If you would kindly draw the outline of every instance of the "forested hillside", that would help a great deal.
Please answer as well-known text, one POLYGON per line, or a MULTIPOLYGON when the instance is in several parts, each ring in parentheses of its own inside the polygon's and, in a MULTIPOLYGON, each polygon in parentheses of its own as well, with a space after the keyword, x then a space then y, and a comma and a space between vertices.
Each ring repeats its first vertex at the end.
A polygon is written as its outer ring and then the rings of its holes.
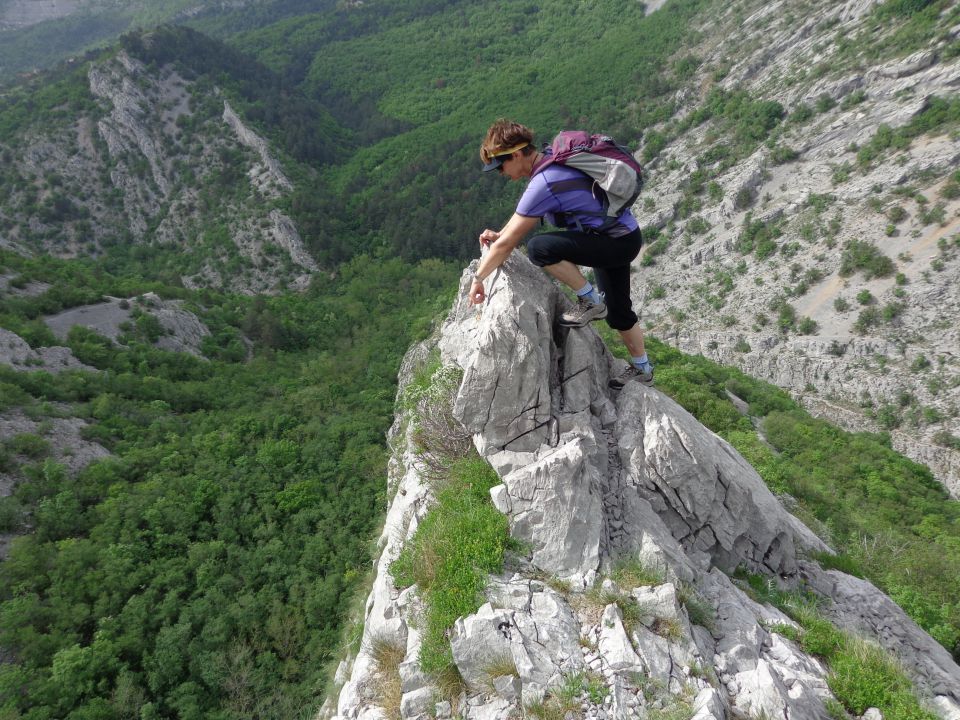
MULTIPOLYGON (((385 502, 386 430, 391 423, 399 362, 410 343, 426 335, 449 302, 462 261, 477 254, 477 232, 508 217, 520 187, 480 173, 477 149, 485 128, 498 116, 516 117, 545 139, 568 125, 607 131, 653 160, 669 138, 649 128, 668 122, 680 108, 696 106, 687 127, 716 127, 732 139, 717 163, 745 158, 777 134, 789 110, 758 92, 688 90, 700 62, 691 50, 719 8, 715 0, 675 0, 647 16, 643 3, 500 0, 332 2, 232 3, 173 25, 131 30, 108 47, 5 87, 0 95, 0 328, 22 340, 27 350, 0 371, 0 495, 0 550, 15 535, 0 574, 0 718, 311 718, 325 697, 329 663, 340 655, 344 620, 370 566, 370 545, 385 502), (149 294, 194 315, 206 329, 194 354, 159 349, 171 330, 161 325, 149 294), (50 324, 57 313, 109 304, 129 314, 112 339, 79 325, 59 340, 50 324), (75 472, 60 430, 68 424, 107 456, 75 472), (63 368, 37 358, 59 344, 63 368)), ((836 562, 872 578, 958 658, 957 510, 923 470, 892 455, 881 436, 848 437, 814 423, 772 390, 652 344, 660 354, 662 385, 711 428, 729 437, 843 554, 836 562), (748 399, 777 453, 760 441, 726 398, 727 389, 748 399), (838 460, 830 474, 820 469, 826 456, 838 460)), ((48 59, 61 51, 40 26, 0 52, 26 47, 48 59)), ((130 29, 129 24, 102 26, 104 15, 57 21, 91 25, 90 39, 130 29)), ((691 178, 690 203, 712 190, 703 174, 691 178)), ((140 19, 145 24, 170 19, 173 2, 140 19)), ((911 26, 910 13, 885 20, 911 26)))
POLYGON ((37 422, 36 430, 2 438, 0 474, 21 478, 11 496, 0 499, 0 533, 29 532, 13 542, 9 557, 0 564, 0 644, 17 662, 0 665, 0 712, 6 718, 309 717, 322 700, 326 665, 337 651, 346 607, 369 562, 369 544, 384 503, 385 431, 391 423, 396 373, 406 346, 425 334, 454 278, 452 267, 433 260, 414 265, 362 257, 342 267, 338 281, 302 294, 254 300, 212 293, 199 294, 109 275, 90 263, 29 261, 7 253, 0 257, 0 275, 15 274, 19 285, 50 284, 37 296, 0 299, 4 327, 17 326, 36 346, 56 344, 43 324, 31 320, 62 305, 114 294, 126 297, 149 290, 187 300, 214 331, 206 359, 155 349, 147 338, 133 336, 123 346, 77 326, 67 345, 91 369, 58 373, 18 371, 0 364, 0 419, 24 414, 37 422), (112 453, 72 477, 52 456, 50 429, 58 418, 81 418, 84 436, 112 453), (254 339, 252 357, 247 361, 240 334, 254 339))

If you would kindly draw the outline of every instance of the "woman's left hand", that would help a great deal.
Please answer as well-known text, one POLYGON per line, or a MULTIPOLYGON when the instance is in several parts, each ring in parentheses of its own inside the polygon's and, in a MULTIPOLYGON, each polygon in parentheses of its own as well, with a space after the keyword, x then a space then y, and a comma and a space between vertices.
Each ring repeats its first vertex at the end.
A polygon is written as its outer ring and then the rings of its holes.
POLYGON ((485 290, 482 282, 477 279, 473 279, 469 292, 469 298, 471 305, 477 305, 482 303, 485 299, 485 290))

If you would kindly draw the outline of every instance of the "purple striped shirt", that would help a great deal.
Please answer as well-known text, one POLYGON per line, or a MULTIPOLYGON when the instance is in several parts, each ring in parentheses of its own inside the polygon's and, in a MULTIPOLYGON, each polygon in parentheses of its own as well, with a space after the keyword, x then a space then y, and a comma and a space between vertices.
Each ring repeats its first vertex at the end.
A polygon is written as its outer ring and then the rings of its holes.
MULTIPOLYGON (((531 178, 515 209, 517 214, 528 217, 543 217, 550 225, 559 226, 555 214, 564 212, 567 228, 576 228, 578 219, 583 227, 598 227, 603 224, 604 218, 597 216, 579 213, 578 211, 595 212, 603 212, 603 206, 588 188, 590 178, 578 170, 561 165, 551 165, 531 178)), ((625 234, 638 228, 638 224, 629 209, 625 209, 618 218, 618 222, 626 229, 617 228, 609 234, 615 235, 625 234)))

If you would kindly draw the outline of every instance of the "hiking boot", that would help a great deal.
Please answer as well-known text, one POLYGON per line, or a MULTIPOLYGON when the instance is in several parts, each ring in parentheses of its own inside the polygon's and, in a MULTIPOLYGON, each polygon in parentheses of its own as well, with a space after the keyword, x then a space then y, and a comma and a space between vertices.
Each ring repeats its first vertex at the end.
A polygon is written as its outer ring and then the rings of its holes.
POLYGON ((622 389, 628 382, 637 381, 646 386, 652 386, 654 379, 653 365, 650 365, 648 371, 642 371, 632 364, 629 364, 621 373, 609 380, 608 385, 611 389, 618 390, 622 389))
POLYGON ((559 323, 562 327, 580 328, 585 327, 590 321, 601 319, 607 317, 607 308, 604 302, 594 303, 587 297, 578 297, 576 306, 572 309, 562 314, 559 323))

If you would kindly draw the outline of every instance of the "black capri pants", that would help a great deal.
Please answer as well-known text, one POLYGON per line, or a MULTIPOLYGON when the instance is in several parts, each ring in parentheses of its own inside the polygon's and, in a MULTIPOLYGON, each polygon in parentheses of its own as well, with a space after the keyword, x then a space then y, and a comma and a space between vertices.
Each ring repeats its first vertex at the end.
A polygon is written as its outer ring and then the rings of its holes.
POLYGON ((639 320, 633 309, 630 294, 630 264, 638 255, 642 246, 642 233, 637 229, 627 234, 617 237, 574 230, 560 230, 537 235, 530 239, 527 244, 528 257, 535 266, 544 267, 566 260, 579 265, 593 268, 596 281, 601 292, 605 294, 605 302, 608 308, 607 325, 616 330, 630 330, 639 320))

